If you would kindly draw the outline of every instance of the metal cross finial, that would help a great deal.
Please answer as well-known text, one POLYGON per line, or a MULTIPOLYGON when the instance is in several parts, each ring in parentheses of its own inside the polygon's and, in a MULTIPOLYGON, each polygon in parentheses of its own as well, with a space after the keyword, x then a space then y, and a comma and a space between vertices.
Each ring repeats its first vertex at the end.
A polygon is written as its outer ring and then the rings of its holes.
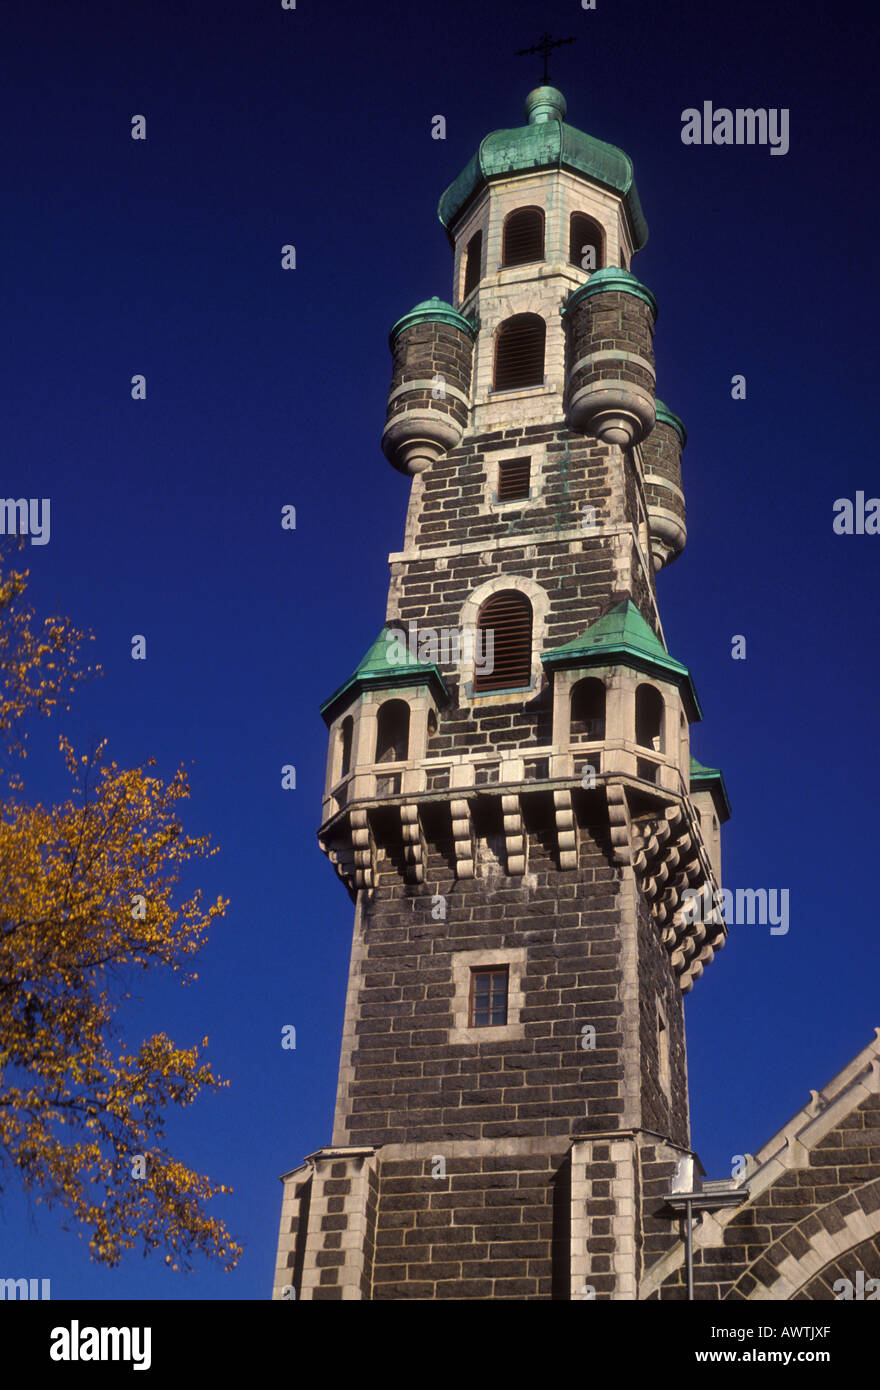
POLYGON ((537 54, 543 57, 544 64, 542 84, 546 86, 549 80, 548 71, 548 61, 550 52, 557 47, 577 41, 576 37, 554 40, 550 34, 546 32, 540 36, 538 43, 528 48, 516 51, 515 57, 533 54, 537 54))

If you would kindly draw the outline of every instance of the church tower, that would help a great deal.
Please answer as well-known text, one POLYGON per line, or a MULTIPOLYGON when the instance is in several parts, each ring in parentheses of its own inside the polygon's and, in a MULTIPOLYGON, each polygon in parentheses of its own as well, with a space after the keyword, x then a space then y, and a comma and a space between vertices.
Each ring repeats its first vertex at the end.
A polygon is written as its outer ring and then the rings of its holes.
POLYGON ((392 371, 382 449, 411 489, 403 545, 391 555, 387 612, 360 664, 321 708, 330 735, 320 843, 354 902, 354 930, 333 1140, 286 1176, 275 1296, 302 1299, 639 1299, 642 1271, 680 1236, 681 1220, 664 1198, 691 1158, 683 998, 724 943, 725 927, 711 900, 720 878, 720 826, 729 813, 722 775, 690 757, 690 726, 702 716, 691 673, 665 644, 654 578, 682 552, 686 537, 681 471, 685 426, 656 396, 653 342, 658 303, 630 267, 648 235, 628 156, 567 124, 563 94, 546 84, 528 94, 524 126, 492 133, 440 199, 439 214, 454 253, 451 300, 426 299, 391 328, 392 371))

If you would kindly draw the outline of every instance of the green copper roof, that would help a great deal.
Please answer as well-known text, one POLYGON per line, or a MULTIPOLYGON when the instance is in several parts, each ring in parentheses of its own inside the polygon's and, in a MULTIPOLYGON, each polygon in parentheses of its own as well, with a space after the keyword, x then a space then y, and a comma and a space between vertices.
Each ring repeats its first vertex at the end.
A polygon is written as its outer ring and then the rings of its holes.
POLYGON ((680 418, 676 415, 659 399, 655 399, 656 420, 669 425, 677 431, 681 439, 683 448, 687 442, 687 433, 684 425, 680 418))
POLYGON ((691 755, 690 762, 690 785, 692 790, 708 790, 712 792, 715 798, 720 818, 722 822, 730 818, 731 814, 731 807, 722 772, 718 769, 707 767, 691 755))
POLYGON ((588 282, 573 293, 566 303, 563 313, 570 312, 574 307, 585 299, 598 293, 613 291, 629 293, 641 299, 651 307, 656 322, 658 314, 658 305, 654 295, 633 273, 623 268, 615 267, 606 267, 592 273, 588 282))
POLYGON ((541 662, 550 667, 565 667, 621 664, 658 675, 677 684, 683 694, 690 718, 694 721, 702 719, 702 711, 688 668, 670 656, 631 600, 627 599, 616 606, 574 640, 542 655, 541 662))
POLYGON ((392 327, 389 337, 389 345, 393 348, 394 342, 401 332, 414 324, 422 322, 435 322, 439 321, 449 323, 465 332, 473 339, 476 335, 476 329, 470 321, 456 311, 451 304, 435 296, 416 305, 410 312, 399 319, 392 327))
POLYGON ((552 116, 553 111, 565 112, 564 98, 554 88, 541 88, 527 98, 529 125, 492 132, 483 139, 476 154, 441 197, 438 209, 439 220, 448 231, 464 207, 481 187, 490 180, 516 173, 545 168, 565 168, 582 175, 622 195, 629 219, 635 251, 641 249, 647 241, 648 231, 635 184, 631 161, 623 151, 596 139, 552 116))
POLYGON ((320 712, 329 726, 338 711, 340 702, 349 703, 355 694, 366 688, 381 688, 426 683, 433 685, 436 695, 444 699, 448 698, 448 690, 436 665, 421 662, 409 651, 406 641, 407 634, 402 625, 386 625, 366 653, 349 679, 320 705, 320 712), (399 638, 395 646, 394 635, 399 638))

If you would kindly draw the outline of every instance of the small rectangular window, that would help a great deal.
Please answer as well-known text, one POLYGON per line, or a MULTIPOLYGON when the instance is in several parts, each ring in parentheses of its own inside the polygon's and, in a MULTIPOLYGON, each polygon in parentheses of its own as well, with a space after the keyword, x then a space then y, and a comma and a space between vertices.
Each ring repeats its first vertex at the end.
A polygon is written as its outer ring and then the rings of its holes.
POLYGON ((526 457, 501 461, 499 469, 497 501, 502 502, 528 499, 530 494, 530 459, 526 457))
POLYGON ((499 967, 492 966, 472 968, 469 1013, 469 1026, 474 1028, 506 1025, 508 1008, 508 967, 499 967))
POLYGON ((668 1031, 666 1022, 661 1011, 658 1006, 658 1060, 660 1085, 668 1098, 671 1094, 671 1080, 668 1031))

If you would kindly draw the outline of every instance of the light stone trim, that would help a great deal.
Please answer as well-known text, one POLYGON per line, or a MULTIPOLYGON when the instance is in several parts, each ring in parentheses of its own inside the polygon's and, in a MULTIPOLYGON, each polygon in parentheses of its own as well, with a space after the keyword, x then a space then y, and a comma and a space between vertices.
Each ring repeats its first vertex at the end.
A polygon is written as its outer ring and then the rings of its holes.
POLYGON ((474 424, 480 432, 508 424, 545 424, 548 411, 547 404, 517 392, 511 402, 491 395, 496 330, 505 319, 519 312, 539 313, 546 323, 545 376, 551 398, 564 389, 565 334, 558 310, 571 292, 589 281, 592 272, 569 262, 570 217, 573 212, 585 213, 604 229, 605 266, 630 265, 633 253, 623 198, 582 176, 558 167, 513 173, 508 177, 494 178, 455 227, 454 246, 453 297, 457 308, 479 318, 480 330, 476 340, 473 363, 474 424), (528 206, 539 207, 545 215, 544 261, 521 267, 502 267, 503 224, 511 211, 528 206), (465 253, 468 241, 478 228, 483 234, 481 277, 478 287, 463 299, 465 253))
POLYGON ((461 879, 472 879, 475 875, 476 843, 470 806, 466 799, 452 799, 450 805, 451 827, 456 865, 456 876, 461 879))
MULTIPOLYGON (((435 379, 410 379, 389 393, 388 398, 389 404, 398 397, 414 390, 425 389, 434 390, 436 385, 435 379)), ((443 377, 444 394, 454 398, 470 409, 470 398, 455 387, 451 385, 443 377)), ((443 399, 442 395, 435 399, 443 399)), ((442 372, 437 374, 442 376, 442 372)))
MULTIPOLYGON (((500 536, 489 541, 462 542, 437 546, 413 546, 402 551, 389 553, 388 560, 391 566, 429 559, 446 562, 450 559, 470 554, 490 555, 496 551, 528 546, 559 545, 568 542, 580 542, 581 550, 597 538, 610 541, 614 550, 616 586, 622 591, 631 586, 630 543, 634 541, 639 564, 653 594, 653 567, 631 526, 597 523, 588 531, 582 526, 563 528, 557 531, 537 531, 500 536)), ((385 622, 390 623, 396 616, 401 588, 401 577, 393 569, 385 622)), ((657 619, 661 638, 663 631, 654 600, 654 615, 657 619)))
MULTIPOLYGON (((404 684, 352 693, 350 701, 330 724, 322 820, 324 822, 341 807, 335 794, 343 787, 347 789, 347 805, 366 797, 375 797, 376 778, 400 773, 401 791, 407 793, 419 790, 420 778, 427 741, 427 725, 430 712, 440 717, 440 709, 433 693, 427 683, 416 685, 404 684), (409 705, 409 742, 407 759, 397 762, 375 763, 379 711, 384 704, 394 699, 409 705), (341 733, 343 722, 348 716, 354 721, 349 774, 341 778, 341 733)), ((407 625, 400 618, 393 618, 403 632, 408 637, 407 625)))
MULTIPOLYGON (((813 1101, 799 1112, 755 1155, 759 1165, 755 1171, 743 1175, 740 1185, 749 1186, 750 1198, 743 1207, 718 1211, 710 1230, 703 1221, 694 1233, 694 1248, 704 1248, 717 1242, 717 1229, 725 1227, 738 1213, 749 1207, 788 1169, 803 1166, 802 1147, 809 1152, 829 1131, 866 1098, 880 1090, 880 1028, 876 1028, 874 1039, 824 1088, 822 1094, 828 1102, 816 1115, 812 1113, 813 1101)), ((651 1268, 643 1283, 642 1298, 647 1297, 664 1283, 684 1262, 684 1245, 679 1243, 651 1268)))
POLYGON ((616 1199, 618 1214, 612 1221, 612 1227, 616 1240, 616 1246, 612 1259, 612 1266, 617 1277, 616 1301, 632 1301, 637 1300, 635 1155, 633 1143, 624 1140, 611 1143, 611 1159, 617 1169, 617 1178, 612 1181, 612 1196, 616 1199))
POLYGON ((340 1058, 336 1103, 331 1143, 344 1146, 347 1136, 345 1121, 348 1115, 349 1086, 356 1078, 356 1070, 353 1065, 352 1058, 357 1045, 356 1025, 360 1018, 359 998, 363 971, 367 960, 367 948, 364 936, 363 907, 363 893, 358 891, 356 900, 340 1058))
MULTIPOLYGON (((649 472, 645 472, 644 477, 644 483, 655 483, 667 491, 673 493, 685 502, 683 489, 662 475, 649 472)), ((650 512, 665 510, 652 503, 646 503, 650 512)), ((681 524, 681 519, 676 516, 676 520, 681 524)))
POLYGON ((590 1224, 587 1213, 587 1203, 591 1197, 592 1185, 587 1176, 592 1163, 593 1141, 576 1141, 572 1146, 570 1158, 571 1166, 570 1210, 570 1296, 573 1301, 582 1299, 584 1287, 590 1284, 590 1264, 587 1246, 590 1230, 590 1224))
POLYGON ((482 606, 493 594, 510 590, 519 592, 529 599, 532 609, 531 688, 504 694, 492 692, 468 694, 466 686, 473 683, 475 673, 472 665, 459 667, 458 699, 460 708, 485 707, 489 704, 509 704, 533 700, 547 685, 540 657, 545 645, 546 624, 550 609, 550 598, 544 587, 525 575, 501 573, 472 591, 460 610, 458 626, 462 632, 475 632, 477 617, 482 606))
POLYGON ((452 973, 455 990, 453 1005, 454 1024, 448 1035, 449 1044, 492 1042, 520 1040, 524 1037, 524 1026, 520 1021, 520 1014, 526 1002, 522 987, 522 978, 527 957, 527 948, 519 947, 455 952, 452 961, 452 973), (474 1028, 469 1027, 469 1011, 471 972, 473 967, 508 966, 508 1021, 506 1025, 474 1028))
POLYGON ((570 1253, 571 1300, 581 1300, 584 1286, 591 1283, 590 1255, 587 1246, 593 1228, 587 1205, 593 1194, 593 1180, 590 1176, 595 1160, 594 1152, 597 1145, 608 1146, 616 1174, 611 1183, 611 1195, 616 1209, 611 1221, 616 1246, 611 1258, 615 1285, 610 1301, 634 1301, 638 1299, 636 1226, 635 1145, 632 1137, 615 1136, 574 1141, 571 1151, 570 1253))
POLYGON ((507 859, 507 870, 510 875, 523 875, 527 872, 528 848, 528 837, 524 830, 521 800, 519 795, 502 795, 503 824, 507 859))
POLYGON ((563 871, 576 870, 578 866, 578 848, 579 838, 577 821, 572 806, 572 797, 570 789, 555 790, 553 796, 560 866, 563 871))
MULTIPOLYGON (((758 1283, 754 1290, 746 1296, 748 1301, 788 1301, 797 1296, 808 1283, 830 1263, 866 1240, 880 1233, 880 1209, 868 1214, 860 1209, 843 1216, 844 1228, 833 1233, 822 1229, 810 1238, 802 1234, 799 1224, 796 1228, 810 1244, 810 1249, 800 1257, 790 1256, 777 1267, 778 1278, 770 1285, 758 1283)), ((817 1214, 825 1208, 817 1208, 817 1214)))
POLYGON ((555 545, 562 542, 591 539, 597 536, 607 537, 621 535, 628 538, 632 536, 632 528, 628 526, 603 525, 598 523, 586 533, 583 526, 569 527, 551 531, 522 532, 512 536, 504 535, 487 541, 457 542, 450 545, 413 547, 408 550, 388 553, 389 563, 404 563, 432 558, 452 558, 469 554, 490 552, 495 550, 520 547, 527 545, 555 545))
POLYGON ((566 1140, 557 1136, 538 1136, 534 1137, 512 1137, 485 1139, 439 1140, 390 1144, 381 1146, 381 1159, 391 1161, 404 1160, 408 1161, 429 1160, 436 1155, 454 1160, 460 1158, 476 1158, 486 1156, 544 1156, 555 1153, 566 1146, 566 1140))
POLYGON ((639 969, 638 923, 639 887, 634 869, 629 865, 623 869, 618 897, 617 918, 619 925, 621 952, 620 956, 622 1021, 623 1045, 621 1051, 623 1067, 623 1097, 624 1107, 621 1123, 623 1128, 638 1129, 642 1122, 640 995, 639 969))
POLYGON ((400 805, 401 827, 401 834, 404 847, 404 854, 407 876, 411 882, 420 883, 424 882, 424 870, 427 859, 427 847, 422 829, 418 803, 400 805))
MULTIPOLYGON (((591 182, 587 177, 557 167, 540 170, 512 173, 508 177, 494 179, 482 192, 478 202, 457 226, 455 237, 456 256, 454 282, 457 291, 463 288, 464 252, 471 235, 480 227, 483 231, 483 289, 487 280, 491 283, 502 270, 500 266, 503 224, 510 212, 525 206, 539 206, 545 215, 545 263, 562 263, 578 284, 587 282, 590 272, 568 262, 570 219, 572 212, 582 212, 600 224, 605 234, 606 265, 617 266, 622 252, 629 264, 632 254, 622 197, 591 182)), ((519 268, 507 267, 508 273, 519 268)))
POLYGON ((509 401, 513 403, 535 397, 546 396, 554 396, 559 394, 556 384, 536 384, 529 387, 514 388, 501 391, 491 391, 483 398, 474 401, 474 409, 497 404, 505 404, 509 401))
POLYGON ((365 1267, 366 1211, 369 1188, 369 1175, 377 1167, 377 1150, 341 1147, 320 1151, 310 1159, 314 1166, 313 1188, 309 1210, 309 1219, 303 1267, 301 1297, 303 1301, 314 1300, 314 1291, 320 1287, 321 1266, 317 1263, 317 1255, 323 1251, 325 1233, 321 1228, 321 1218, 328 1214, 328 1199, 324 1194, 324 1184, 330 1176, 332 1165, 343 1162, 345 1166, 345 1175, 351 1184, 351 1190, 344 1200, 343 1214, 348 1218, 347 1227, 340 1232, 340 1249, 345 1257, 344 1265, 339 1266, 337 1287, 341 1288, 343 1301, 363 1300, 361 1285, 365 1267))
POLYGON ((512 447, 510 451, 491 455, 485 465, 486 478, 483 489, 483 500, 480 511, 499 517, 511 512, 534 510, 547 507, 544 491, 546 464, 546 444, 530 445, 528 440, 523 440, 519 447, 512 447), (501 464, 527 456, 530 462, 529 497, 503 502, 496 501, 499 482, 501 464))
POLYGON ((294 1195, 295 1187, 313 1171, 312 1164, 306 1162, 282 1177, 283 1192, 276 1269, 272 1297, 274 1301, 285 1301, 285 1291, 292 1287, 293 1266, 288 1261, 304 1237, 299 1225, 301 1200, 294 1195))
MULTIPOLYGON (((648 371, 653 378, 654 367, 647 359, 640 355, 617 349, 599 349, 584 356, 576 361, 570 370, 569 379, 573 378, 578 371, 589 367, 596 363, 604 364, 610 361, 619 361, 632 362, 648 371)), ((602 385, 602 382, 598 382, 594 385, 602 385)))

